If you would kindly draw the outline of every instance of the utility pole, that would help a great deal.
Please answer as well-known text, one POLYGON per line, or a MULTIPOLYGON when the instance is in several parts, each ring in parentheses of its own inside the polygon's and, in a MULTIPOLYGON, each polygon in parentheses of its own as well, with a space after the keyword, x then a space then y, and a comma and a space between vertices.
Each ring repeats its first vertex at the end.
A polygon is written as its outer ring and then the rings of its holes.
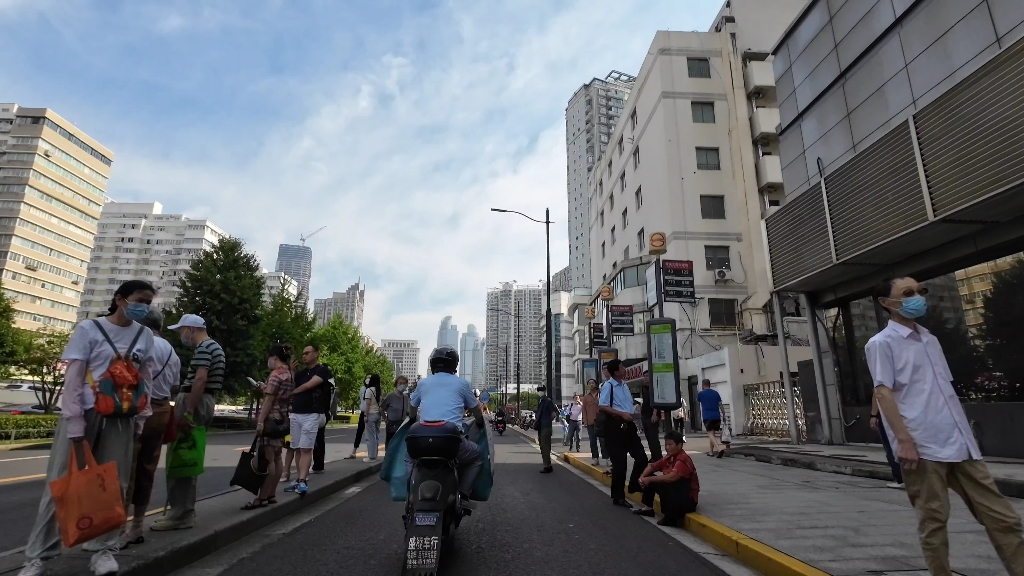
MULTIPOLYGON (((551 303, 551 264, 550 241, 550 210, 546 207, 545 214, 546 250, 546 274, 547 278, 546 287, 546 337, 547 343, 546 358, 547 362, 546 379, 546 387, 549 397, 553 397, 555 390, 553 384, 553 350, 554 348, 551 303)), ((558 402, 561 402, 561 390, 559 389, 559 397, 558 402)))

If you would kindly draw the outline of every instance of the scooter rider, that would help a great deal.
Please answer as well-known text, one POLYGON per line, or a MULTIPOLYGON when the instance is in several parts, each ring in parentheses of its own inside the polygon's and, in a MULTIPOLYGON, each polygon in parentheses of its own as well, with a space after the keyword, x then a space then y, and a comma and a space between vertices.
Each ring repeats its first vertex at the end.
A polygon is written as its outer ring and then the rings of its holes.
MULTIPOLYGON (((445 421, 453 423, 462 428, 465 411, 469 410, 475 418, 477 426, 482 430, 484 425, 482 405, 474 395, 469 382, 455 375, 459 361, 459 355, 453 347, 443 346, 433 350, 428 360, 431 376, 420 380, 411 397, 411 420, 434 421, 445 421)), ((475 480, 483 465, 482 455, 476 443, 463 437, 457 457, 459 467, 460 491, 463 498, 468 500, 475 480)), ((412 470, 412 460, 407 456, 407 469, 412 470)))

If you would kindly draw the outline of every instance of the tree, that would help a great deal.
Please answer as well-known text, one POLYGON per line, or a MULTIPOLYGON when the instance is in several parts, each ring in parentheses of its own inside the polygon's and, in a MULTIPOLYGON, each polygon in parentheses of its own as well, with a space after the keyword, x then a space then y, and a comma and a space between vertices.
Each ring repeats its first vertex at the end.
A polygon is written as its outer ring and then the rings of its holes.
POLYGON ((336 316, 329 322, 312 333, 309 340, 320 347, 320 362, 330 368, 335 377, 339 402, 340 406, 351 409, 359 404, 358 389, 363 385, 366 374, 376 373, 380 375, 383 394, 389 393, 393 388, 394 375, 392 363, 382 354, 366 343, 359 329, 336 316))
POLYGON ((9 378, 20 362, 20 352, 22 348, 19 344, 21 337, 20 330, 14 327, 15 315, 14 303, 13 299, 7 297, 3 290, 2 280, 0 280, 0 378, 9 378))
POLYGON ((44 328, 36 331, 22 331, 21 358, 19 365, 30 379, 36 380, 42 390, 36 394, 46 414, 51 413, 59 401, 64 386, 65 364, 61 358, 70 337, 70 332, 48 329, 44 328))
POLYGON ((260 352, 265 355, 272 344, 287 344, 291 346, 296 357, 309 340, 311 335, 315 329, 315 319, 298 297, 294 297, 282 288, 277 293, 272 294, 261 315, 262 329, 262 340, 260 352))
POLYGON ((1017 260, 1012 266, 1003 271, 993 274, 991 291, 984 299, 983 324, 980 334, 983 342, 986 355, 990 360, 995 371, 1001 373, 1005 388, 1003 396, 1017 397, 1024 384, 1024 356, 1021 352, 1024 346, 1024 332, 1020 331, 1024 322, 1024 260, 1017 260))
MULTIPOLYGON (((180 290, 167 323, 171 325, 185 313, 197 314, 205 319, 210 336, 223 347, 226 358, 224 389, 228 394, 248 388, 245 378, 265 370, 266 350, 260 348, 264 342, 261 318, 264 310, 263 297, 265 283, 257 256, 246 250, 243 242, 237 238, 224 236, 212 249, 201 252, 178 284, 180 290)), ((168 337, 175 345, 185 367, 191 359, 192 351, 181 346, 177 337, 168 337)), ((182 377, 186 377, 187 369, 182 369, 182 377)))

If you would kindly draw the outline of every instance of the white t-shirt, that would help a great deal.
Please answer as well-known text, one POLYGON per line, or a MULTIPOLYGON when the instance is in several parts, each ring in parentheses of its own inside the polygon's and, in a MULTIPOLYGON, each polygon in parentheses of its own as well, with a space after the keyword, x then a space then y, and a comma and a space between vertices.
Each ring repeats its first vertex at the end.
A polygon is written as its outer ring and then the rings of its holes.
MULTIPOLYGON (((99 380, 114 359, 114 351, 96 326, 93 320, 84 320, 77 325, 71 335, 62 357, 64 361, 80 360, 85 361, 87 370, 94 380, 99 380)), ((128 327, 117 326, 105 318, 98 319, 117 348, 123 355, 142 327, 142 332, 132 351, 131 359, 143 378, 150 382, 152 374, 159 370, 159 364, 154 368, 155 361, 154 350, 154 337, 152 331, 134 322, 128 327)), ((81 401, 83 410, 94 407, 95 398, 90 387, 86 385, 82 389, 81 401)))
POLYGON ((369 415, 376 414, 379 412, 379 403, 373 388, 366 388, 363 396, 365 413, 369 415))
POLYGON ((151 383, 151 397, 155 399, 168 399, 173 385, 179 384, 181 362, 170 343, 159 337, 154 337, 155 358, 154 377, 151 383))

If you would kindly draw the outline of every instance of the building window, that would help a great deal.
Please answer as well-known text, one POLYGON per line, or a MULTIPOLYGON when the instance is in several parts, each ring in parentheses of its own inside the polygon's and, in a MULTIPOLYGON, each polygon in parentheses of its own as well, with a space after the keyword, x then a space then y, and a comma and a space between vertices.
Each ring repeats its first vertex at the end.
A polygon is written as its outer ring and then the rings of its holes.
POLYGON ((623 152, 623 138, 621 135, 617 142, 617 152, 620 156, 623 152))
POLYGON ((616 242, 616 230, 615 226, 611 226, 611 243, 613 246, 616 242))
POLYGON ((637 128, 638 121, 637 118, 637 114, 635 109, 633 109, 630 114, 630 121, 631 129, 634 130, 637 128))
POLYGON ((635 206, 638 211, 643 204, 642 191, 642 187, 638 187, 635 193, 635 206))
POLYGON ((620 192, 624 192, 626 185, 625 173, 624 172, 620 174, 619 178, 620 192))
POLYGON ((728 327, 733 328, 737 326, 737 301, 734 299, 723 299, 709 298, 708 302, 710 321, 711 327, 728 327))
POLYGON ((612 161, 610 158, 607 163, 607 168, 609 177, 612 171, 612 161))
POLYGON ((628 260, 629 258, 629 246, 628 246, 624 249, 623 254, 623 258, 624 260, 628 260))
POLYGON ((599 196, 602 195, 603 195, 603 179, 599 180, 599 196))
POLYGON ((728 246, 705 246, 706 270, 713 271, 722 269, 731 270, 730 251, 728 246))
POLYGON ((599 221, 600 227, 604 227, 604 210, 601 210, 599 214, 599 221))
POLYGON ((628 224, 628 208, 624 208, 621 214, 621 225, 623 230, 625 230, 628 224))
POLYGON ((613 194, 609 196, 609 210, 613 210, 614 208, 614 196, 613 194))
POLYGON ((637 233, 637 244, 638 254, 642 254, 646 249, 646 244, 645 229, 641 228, 637 233))
POLYGON ((711 72, 710 63, 707 58, 687 58, 688 74, 690 78, 711 78, 711 72))
POLYGON ((692 117, 693 123, 715 123, 715 119, 714 102, 691 102, 692 117))
POLYGON ((633 167, 635 171, 638 168, 640 159, 640 154, 639 147, 634 149, 632 156, 633 158, 633 167))
POLYGON ((719 148, 704 148, 698 147, 696 150, 697 170, 720 170, 720 165, 719 148))
POLYGON ((605 242, 601 242, 601 257, 603 260, 606 256, 606 246, 605 242))
POLYGON ((700 197, 701 215, 703 219, 725 219, 724 196, 702 195, 700 197))

